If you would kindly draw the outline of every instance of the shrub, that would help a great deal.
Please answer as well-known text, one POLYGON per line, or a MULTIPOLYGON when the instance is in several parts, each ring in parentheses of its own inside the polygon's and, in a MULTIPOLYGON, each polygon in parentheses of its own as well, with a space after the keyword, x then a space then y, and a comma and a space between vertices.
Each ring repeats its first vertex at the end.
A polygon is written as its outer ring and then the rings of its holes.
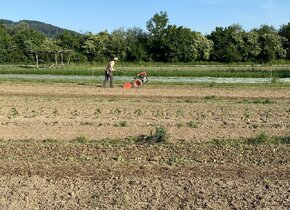
POLYGON ((153 134, 151 130, 150 135, 142 135, 138 137, 137 141, 148 143, 163 143, 167 141, 169 137, 169 136, 165 127, 161 126, 160 127, 156 127, 156 130, 154 134, 153 134))

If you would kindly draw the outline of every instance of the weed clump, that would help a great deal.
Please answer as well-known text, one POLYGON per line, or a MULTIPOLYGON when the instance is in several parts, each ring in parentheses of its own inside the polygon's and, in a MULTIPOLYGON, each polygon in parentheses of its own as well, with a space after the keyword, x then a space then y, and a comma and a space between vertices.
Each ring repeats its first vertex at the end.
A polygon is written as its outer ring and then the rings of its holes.
POLYGON ((142 135, 137 138, 138 143, 139 142, 150 143, 164 143, 168 140, 169 136, 165 127, 161 126, 160 127, 156 127, 155 133, 154 134, 151 130, 150 135, 142 135))
POLYGON ((262 144, 269 143, 271 139, 270 138, 266 133, 261 133, 261 134, 254 138, 252 138, 248 139, 246 143, 252 145, 257 145, 262 144))
POLYGON ((79 136, 74 139, 70 141, 74 143, 84 144, 88 142, 88 139, 84 136, 79 136))

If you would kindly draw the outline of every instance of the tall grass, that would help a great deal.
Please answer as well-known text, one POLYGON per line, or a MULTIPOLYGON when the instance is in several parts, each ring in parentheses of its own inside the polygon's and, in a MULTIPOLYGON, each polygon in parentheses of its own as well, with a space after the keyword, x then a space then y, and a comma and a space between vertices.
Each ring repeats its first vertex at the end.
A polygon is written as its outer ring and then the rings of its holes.
MULTIPOLYGON (((117 71, 113 73, 117 76, 134 76, 142 71, 146 71, 149 76, 162 77, 220 77, 233 78, 237 77, 248 78, 290 78, 290 66, 263 66, 259 67, 255 66, 195 66, 183 65, 151 66, 127 66, 117 65, 116 67, 117 71)), ((38 74, 61 75, 69 75, 100 76, 104 74, 104 66, 91 66, 87 65, 79 66, 59 66, 51 68, 36 68, 21 66, 5 66, 1 65, 0 68, 0 74, 38 74)))

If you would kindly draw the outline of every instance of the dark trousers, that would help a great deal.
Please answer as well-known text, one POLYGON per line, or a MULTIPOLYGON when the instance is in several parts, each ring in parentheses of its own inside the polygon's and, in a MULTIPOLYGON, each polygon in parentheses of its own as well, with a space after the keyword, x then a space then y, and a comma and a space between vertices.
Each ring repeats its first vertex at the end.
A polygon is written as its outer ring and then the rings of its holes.
POLYGON ((111 71, 109 71, 105 70, 105 79, 103 83, 103 86, 106 87, 107 85, 108 80, 110 80, 110 87, 113 87, 113 75, 111 71))

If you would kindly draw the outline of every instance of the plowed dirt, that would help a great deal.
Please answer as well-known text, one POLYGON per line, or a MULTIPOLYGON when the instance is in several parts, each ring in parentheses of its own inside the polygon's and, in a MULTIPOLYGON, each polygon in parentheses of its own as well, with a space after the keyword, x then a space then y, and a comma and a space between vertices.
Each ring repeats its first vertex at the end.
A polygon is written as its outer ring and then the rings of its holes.
POLYGON ((238 143, 244 139, 257 137, 260 133, 269 136, 284 137, 290 133, 290 87, 203 87, 181 86, 145 86, 139 89, 124 90, 120 87, 104 88, 96 86, 68 84, 0 83, 0 209, 290 209, 290 191, 289 144, 261 144, 257 145, 238 143), (159 126, 164 126, 170 136, 166 143, 139 143, 134 141, 138 136, 151 134, 159 126), (231 139, 236 139, 236 144, 219 144, 231 139))

